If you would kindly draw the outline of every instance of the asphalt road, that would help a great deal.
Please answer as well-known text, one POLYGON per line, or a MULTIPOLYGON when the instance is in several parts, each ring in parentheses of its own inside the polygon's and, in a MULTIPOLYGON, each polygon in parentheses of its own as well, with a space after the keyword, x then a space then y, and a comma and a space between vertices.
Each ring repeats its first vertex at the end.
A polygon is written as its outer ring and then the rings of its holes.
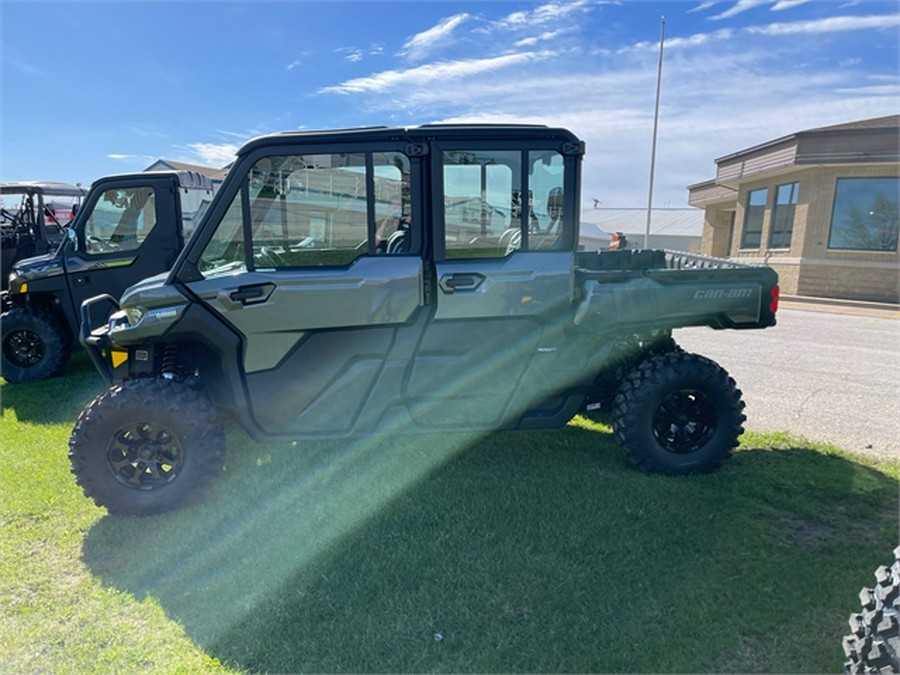
POLYGON ((748 430, 783 431, 812 440, 826 442, 859 454, 900 457, 900 316, 899 312, 812 307, 808 309, 782 308, 778 314, 778 326, 760 331, 715 331, 704 328, 680 329, 674 335, 684 349, 712 358, 729 371, 744 394, 748 430))

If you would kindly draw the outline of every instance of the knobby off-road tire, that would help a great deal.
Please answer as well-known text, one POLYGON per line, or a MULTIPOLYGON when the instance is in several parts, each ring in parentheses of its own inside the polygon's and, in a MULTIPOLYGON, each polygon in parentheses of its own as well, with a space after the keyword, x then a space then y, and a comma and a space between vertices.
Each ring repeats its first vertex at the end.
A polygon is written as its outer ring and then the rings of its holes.
POLYGON ((734 381, 722 367, 707 358, 678 350, 651 356, 643 360, 625 376, 613 402, 613 421, 614 436, 625 457, 635 466, 644 471, 668 474, 685 474, 709 472, 719 467, 731 454, 743 432, 744 404, 734 381))
POLYGON ((214 409, 202 394, 180 383, 155 379, 137 379, 114 386, 91 403, 77 419, 69 440, 71 470, 86 496, 113 514, 149 515, 183 507, 200 496, 219 476, 224 465, 226 452, 224 431, 216 425, 214 409))
POLYGON ((877 673, 900 673, 900 545, 894 551, 894 562, 892 566, 881 566, 875 571, 876 585, 872 588, 863 588, 859 595, 863 612, 850 615, 849 622, 851 633, 843 638, 843 647, 847 660, 843 666, 846 674, 877 673))
POLYGON ((604 410, 611 410, 619 387, 628 372, 639 365, 641 361, 654 356, 683 350, 671 336, 664 336, 652 341, 641 342, 633 341, 614 351, 611 361, 614 365, 605 369, 595 380, 594 385, 599 394, 593 394, 590 403, 599 403, 604 410))
POLYGON ((72 345, 66 330, 59 322, 46 312, 24 307, 16 307, 0 316, 0 330, 2 330, 2 375, 10 384, 45 379, 60 373, 70 358, 72 345))

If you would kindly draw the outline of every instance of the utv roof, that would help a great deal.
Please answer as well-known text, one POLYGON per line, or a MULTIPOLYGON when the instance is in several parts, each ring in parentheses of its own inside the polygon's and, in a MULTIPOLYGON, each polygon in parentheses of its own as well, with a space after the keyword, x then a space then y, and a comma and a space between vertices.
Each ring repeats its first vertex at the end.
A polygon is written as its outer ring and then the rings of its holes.
POLYGON ((67 183, 43 181, 21 181, 19 182, 0 182, 0 194, 45 194, 61 196, 75 196, 79 197, 87 195, 87 190, 67 183))
POLYGON ((106 181, 128 179, 132 178, 137 179, 144 177, 157 175, 172 176, 178 181, 179 188, 187 189, 213 190, 213 181, 207 176, 199 172, 186 170, 154 170, 152 171, 114 174, 102 177, 94 181, 92 186, 100 184, 106 181))
POLYGON ((419 142, 429 140, 477 140, 548 139, 568 142, 581 143, 579 139, 569 130, 541 125, 511 124, 431 124, 412 127, 397 127, 379 126, 342 129, 282 132, 256 138, 247 142, 237 153, 240 156, 262 147, 294 142, 299 143, 333 143, 390 140, 419 142))

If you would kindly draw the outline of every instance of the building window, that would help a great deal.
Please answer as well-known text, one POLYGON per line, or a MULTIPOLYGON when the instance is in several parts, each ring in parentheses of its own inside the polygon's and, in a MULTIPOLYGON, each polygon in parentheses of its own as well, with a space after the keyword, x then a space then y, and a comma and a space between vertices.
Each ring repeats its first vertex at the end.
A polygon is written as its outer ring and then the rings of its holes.
POLYGON ((768 195, 768 188, 749 191, 747 202, 741 246, 745 249, 759 248, 761 241, 761 237, 765 211, 768 195))
POLYGON ((898 194, 900 190, 900 177, 878 178, 840 178, 837 182, 829 242, 829 249, 896 251, 898 242, 898 194))
POLYGON ((776 202, 774 206, 769 247, 775 249, 790 249, 796 203, 797 205, 798 182, 778 186, 776 193, 776 202))

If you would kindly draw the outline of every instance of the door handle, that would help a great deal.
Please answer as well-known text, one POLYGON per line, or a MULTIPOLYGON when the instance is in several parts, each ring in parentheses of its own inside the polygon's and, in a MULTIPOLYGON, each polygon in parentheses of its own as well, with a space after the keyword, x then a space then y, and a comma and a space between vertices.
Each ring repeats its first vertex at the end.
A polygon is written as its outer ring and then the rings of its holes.
POLYGON ((484 275, 477 273, 454 273, 441 277, 439 284, 443 292, 447 294, 452 294, 457 291, 466 290, 468 291, 475 290, 482 284, 485 279, 484 275))
POLYGON ((241 303, 243 305, 258 304, 266 302, 275 288, 275 284, 265 283, 248 286, 242 286, 229 294, 230 300, 241 303))

